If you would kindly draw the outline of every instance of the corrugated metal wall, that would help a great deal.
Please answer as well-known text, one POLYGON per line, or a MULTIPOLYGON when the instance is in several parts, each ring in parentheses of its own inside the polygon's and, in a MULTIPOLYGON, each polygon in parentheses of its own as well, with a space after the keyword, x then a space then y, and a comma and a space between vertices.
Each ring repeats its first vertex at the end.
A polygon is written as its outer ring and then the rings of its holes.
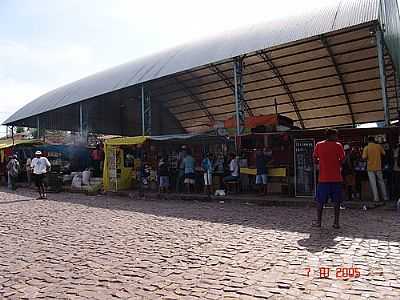
MULTIPOLYGON (((378 14, 378 0, 335 0, 328 3, 326 7, 317 9, 312 7, 306 15, 292 16, 255 25, 246 26, 245 28, 231 31, 216 35, 211 35, 207 39, 183 45, 133 61, 87 77, 54 90, 29 103, 9 118, 5 123, 9 124, 28 117, 112 92, 121 89, 199 67, 251 52, 265 49, 313 37, 333 31, 342 29, 377 20, 378 14)), ((286 10, 282 6, 282 11, 286 10)))
POLYGON ((380 0, 379 20, 385 29, 384 36, 386 44, 390 51, 393 60, 396 67, 397 73, 400 69, 400 18, 398 5, 397 0, 380 0))
POLYGON ((232 87, 233 77, 233 63, 231 57, 246 53, 244 80, 244 90, 246 102, 252 112, 259 114, 273 113, 276 99, 278 112, 297 121, 305 121, 307 129, 328 126, 346 126, 383 120, 383 110, 376 45, 376 40, 371 33, 380 22, 385 30, 385 39, 388 50, 385 56, 388 94, 392 120, 398 116, 392 60, 397 70, 400 71, 400 24, 397 0, 337 0, 332 5, 305 15, 252 26, 216 37, 186 45, 143 58, 94 75, 53 91, 38 98, 13 115, 8 121, 25 126, 36 126, 36 115, 40 115, 44 128, 79 130, 79 100, 84 104, 84 114, 89 121, 85 125, 92 132, 112 133, 132 136, 141 134, 140 82, 146 81, 146 89, 150 92, 153 106, 152 122, 153 134, 175 133, 205 129, 215 120, 221 121, 232 116, 235 111, 232 87), (259 54, 269 55, 268 62, 259 54), (321 34, 327 44, 323 44, 321 34))

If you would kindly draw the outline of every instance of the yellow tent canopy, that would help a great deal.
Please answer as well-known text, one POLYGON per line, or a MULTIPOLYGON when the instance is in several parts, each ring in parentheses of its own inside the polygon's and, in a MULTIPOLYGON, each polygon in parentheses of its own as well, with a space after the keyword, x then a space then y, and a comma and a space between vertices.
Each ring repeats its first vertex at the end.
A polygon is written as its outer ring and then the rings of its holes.
POLYGON ((14 143, 12 139, 2 139, 4 140, 0 140, 0 161, 2 164, 5 160, 5 153, 4 149, 6 149, 15 146, 23 145, 27 145, 29 146, 42 144, 43 143, 39 140, 14 140, 14 143))
POLYGON ((106 147, 109 146, 131 145, 143 144, 149 137, 147 136, 137 136, 135 137, 128 137, 114 138, 106 140, 105 143, 106 147))
POLYGON ((113 138, 105 140, 105 158, 103 172, 103 184, 105 190, 110 190, 111 187, 115 185, 115 189, 126 189, 131 185, 131 181, 133 177, 133 170, 130 168, 125 168, 122 162, 123 158, 123 153, 118 150, 119 146, 134 145, 142 144, 150 138, 147 136, 138 136, 134 137, 129 137, 113 138), (119 174, 116 173, 116 169, 120 170, 119 174))
POLYGON ((3 139, 5 140, 0 140, 0 150, 3 149, 5 149, 13 146, 22 145, 29 145, 42 144, 42 141, 38 140, 15 140, 13 144, 13 142, 12 139, 3 139))

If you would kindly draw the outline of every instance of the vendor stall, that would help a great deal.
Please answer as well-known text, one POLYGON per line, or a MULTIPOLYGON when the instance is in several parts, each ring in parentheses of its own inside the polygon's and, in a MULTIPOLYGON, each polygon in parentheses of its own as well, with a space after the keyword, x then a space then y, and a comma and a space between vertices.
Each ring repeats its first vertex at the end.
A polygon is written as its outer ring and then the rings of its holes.
POLYGON ((73 145, 41 145, 36 147, 36 150, 40 150, 49 160, 52 166, 53 170, 58 170, 64 173, 81 172, 90 167, 90 155, 88 147, 73 145))
MULTIPOLYGON (((148 188, 155 188, 157 179, 157 168, 160 157, 166 158, 171 171, 171 186, 174 191, 177 166, 177 159, 178 151, 182 145, 186 145, 192 150, 196 165, 196 172, 201 173, 201 162, 204 153, 213 153, 215 159, 219 153, 225 160, 225 173, 226 175, 227 154, 234 151, 234 139, 220 136, 183 134, 167 136, 113 138, 105 141, 105 158, 103 182, 105 190, 115 191, 129 189, 137 187, 139 177, 146 170, 148 188)), ((236 141, 239 145, 241 190, 245 192, 255 191, 256 159, 256 151, 266 148, 272 156, 267 167, 269 177, 268 182, 268 193, 302 197, 314 197, 317 184, 318 170, 313 161, 313 151, 316 143, 325 139, 325 130, 289 130, 280 132, 254 133, 242 136, 236 141)), ((398 144, 398 128, 385 128, 359 129, 339 129, 339 142, 350 147, 354 155, 354 166, 356 174, 356 185, 354 192, 357 199, 370 200, 370 194, 365 162, 361 158, 361 151, 366 144, 369 136, 374 136, 387 150, 387 154, 384 160, 384 171, 389 192, 393 189, 391 170, 393 163, 391 156, 395 144, 398 144)))
POLYGON ((75 145, 40 145, 35 148, 35 150, 40 150, 48 159, 51 164, 51 168, 47 178, 49 191, 58 192, 62 190, 64 185, 71 185, 73 178, 76 174, 81 174, 90 167, 90 161, 89 150, 87 147, 75 145))
MULTIPOLYGON (((255 154, 257 149, 269 148, 272 152, 272 159, 268 167, 268 171, 270 179, 269 192, 279 194, 301 197, 314 197, 317 183, 318 171, 313 161, 313 150, 316 143, 326 138, 324 130, 292 130, 284 132, 258 133, 240 136, 240 148, 243 164, 240 172, 245 176, 249 176, 247 189, 251 190, 256 172, 255 161, 255 154)), ((354 199, 371 200, 371 195, 366 168, 366 162, 362 160, 361 155, 363 149, 367 144, 368 137, 372 136, 386 149, 386 154, 383 160, 383 170, 389 194, 393 195, 394 186, 392 173, 393 161, 393 150, 399 142, 399 128, 360 128, 338 129, 339 141, 350 149, 353 156, 356 182, 354 192, 354 199)))
MULTIPOLYGON (((392 199, 394 195, 393 176, 393 171, 392 171, 394 163, 393 158, 393 151, 399 142, 399 127, 393 127, 391 128, 347 128, 338 130, 338 141, 343 145, 347 145, 347 146, 351 152, 353 165, 355 173, 355 177, 354 200, 360 200, 367 201, 372 200, 372 194, 368 180, 367 169, 367 163, 362 160, 362 150, 368 143, 368 137, 373 136, 377 143, 382 145, 385 150, 386 154, 383 158, 382 163, 382 168, 388 192, 391 196, 392 199)), ((290 132, 292 139, 301 139, 312 140, 316 143, 325 139, 325 130, 307 130, 305 131, 294 131, 290 132)), ((314 185, 316 185, 318 176, 318 171, 316 168, 315 175, 316 181, 314 185)), ((313 154, 312 153, 308 155, 308 157, 313 154)))
POLYGON ((293 161, 293 156, 289 150, 292 145, 289 134, 285 132, 272 132, 274 133, 251 134, 240 137, 240 151, 242 159, 241 171, 242 183, 242 189, 246 191, 253 191, 254 189, 256 171, 256 151, 267 148, 271 154, 270 161, 267 166, 269 181, 269 193, 278 194, 289 194, 289 190, 291 182, 291 178, 293 161))
POLYGON ((233 150, 234 146, 233 141, 228 138, 218 136, 194 134, 181 134, 177 135, 153 136, 147 136, 116 138, 109 139, 105 141, 105 160, 103 174, 103 182, 105 191, 115 191, 135 188, 142 171, 147 171, 146 187, 155 189, 157 177, 157 169, 159 158, 163 157, 167 158, 169 167, 171 171, 171 185, 173 188, 177 170, 177 157, 179 149, 183 145, 188 146, 191 150, 196 163, 197 170, 199 170, 204 153, 221 153, 225 156, 229 150, 233 150))

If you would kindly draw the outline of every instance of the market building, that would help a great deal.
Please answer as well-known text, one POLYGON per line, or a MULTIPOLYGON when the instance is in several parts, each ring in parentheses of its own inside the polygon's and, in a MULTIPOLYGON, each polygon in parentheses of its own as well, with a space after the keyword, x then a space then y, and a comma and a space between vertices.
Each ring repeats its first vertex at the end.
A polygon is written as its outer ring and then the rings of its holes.
MULTIPOLYGON (((329 127, 354 128, 365 123, 382 122, 386 128, 399 119, 400 107, 399 98, 400 42, 399 37, 400 21, 397 0, 339 0, 318 11, 310 10, 309 14, 252 26, 174 48, 127 63, 82 79, 49 92, 23 107, 3 123, 8 126, 38 127, 38 134, 45 129, 65 130, 79 132, 84 139, 90 133, 112 134, 123 136, 158 136, 176 134, 204 133, 223 129, 236 136, 235 143, 238 149, 244 134, 268 132, 272 126, 274 131, 296 129, 302 131, 329 127)), ((293 174, 293 167, 284 174, 293 174)), ((300 136, 289 134, 293 139, 300 136)))

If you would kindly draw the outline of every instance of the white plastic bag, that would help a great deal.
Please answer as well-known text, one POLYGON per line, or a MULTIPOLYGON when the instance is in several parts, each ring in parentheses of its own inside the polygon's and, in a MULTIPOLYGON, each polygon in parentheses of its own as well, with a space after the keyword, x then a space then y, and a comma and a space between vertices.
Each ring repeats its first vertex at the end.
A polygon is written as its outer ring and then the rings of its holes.
POLYGON ((89 185, 90 183, 90 171, 83 171, 82 174, 82 184, 85 185, 89 185))
POLYGON ((82 184, 82 179, 81 175, 76 175, 73 177, 72 184, 72 188, 81 188, 82 184))
POLYGON ((215 191, 215 196, 226 196, 226 194, 225 190, 223 190, 219 189, 215 191))

